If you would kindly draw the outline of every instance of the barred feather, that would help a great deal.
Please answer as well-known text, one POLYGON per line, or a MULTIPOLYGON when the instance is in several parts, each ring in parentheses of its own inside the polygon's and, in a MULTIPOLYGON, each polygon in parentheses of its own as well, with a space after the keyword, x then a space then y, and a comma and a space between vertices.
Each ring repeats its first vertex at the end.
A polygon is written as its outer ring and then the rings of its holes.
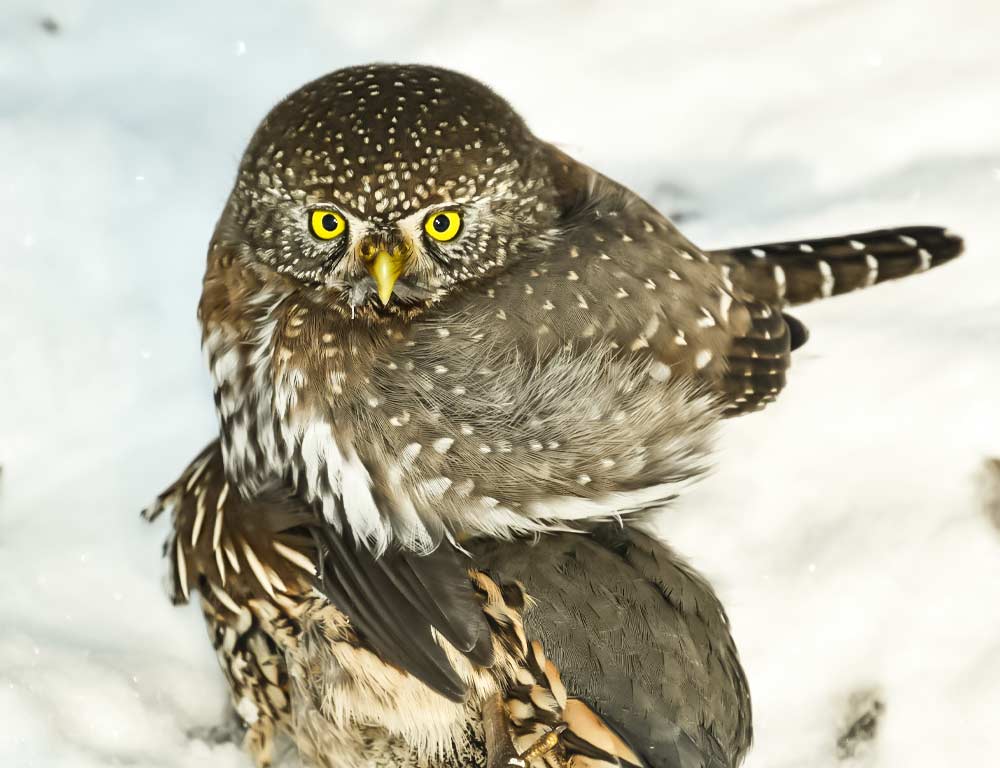
POLYGON ((778 306, 802 304, 915 274, 948 262, 962 253, 964 240, 945 229, 931 226, 912 226, 809 240, 772 243, 711 251, 707 253, 713 262, 730 268, 730 277, 736 287, 750 294, 754 299, 778 306))

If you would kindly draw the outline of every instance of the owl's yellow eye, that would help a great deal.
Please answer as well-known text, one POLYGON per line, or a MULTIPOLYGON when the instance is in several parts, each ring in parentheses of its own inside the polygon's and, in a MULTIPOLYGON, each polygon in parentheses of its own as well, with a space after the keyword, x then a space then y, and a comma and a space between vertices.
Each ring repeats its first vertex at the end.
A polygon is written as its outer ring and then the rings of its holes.
POLYGON ((330 240, 339 236, 346 230, 346 222, 343 216, 336 212, 327 210, 316 210, 311 212, 310 217, 310 229, 313 235, 322 240, 330 240))
POLYGON ((426 220, 424 226, 425 230, 430 237, 440 242, 446 242, 452 240, 459 234, 462 224, 461 215, 456 211, 440 211, 431 214, 426 220))

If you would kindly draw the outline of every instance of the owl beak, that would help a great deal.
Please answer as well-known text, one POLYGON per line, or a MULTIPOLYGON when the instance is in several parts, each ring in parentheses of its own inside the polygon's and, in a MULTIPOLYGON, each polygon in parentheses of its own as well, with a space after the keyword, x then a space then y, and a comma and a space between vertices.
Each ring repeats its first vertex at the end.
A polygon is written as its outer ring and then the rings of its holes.
POLYGON ((387 305, 393 293, 394 285, 405 269, 406 257, 406 251, 399 247, 394 247, 391 252, 383 245, 379 244, 373 247, 362 248, 362 259, 369 274, 375 280, 378 295, 383 305, 387 305))

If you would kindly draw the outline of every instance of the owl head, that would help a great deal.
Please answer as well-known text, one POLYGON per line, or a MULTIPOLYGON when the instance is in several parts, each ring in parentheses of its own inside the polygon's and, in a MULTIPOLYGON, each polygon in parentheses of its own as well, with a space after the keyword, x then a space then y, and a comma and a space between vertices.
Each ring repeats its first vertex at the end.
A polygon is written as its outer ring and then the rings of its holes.
POLYGON ((214 238, 259 267, 281 273, 306 287, 326 291, 346 307, 385 315, 436 302, 469 281, 485 280, 508 260, 542 243, 558 225, 559 214, 544 145, 534 137, 510 105, 478 81, 458 73, 430 67, 379 64, 336 71, 300 88, 274 107, 255 132, 242 159, 237 179, 214 238))

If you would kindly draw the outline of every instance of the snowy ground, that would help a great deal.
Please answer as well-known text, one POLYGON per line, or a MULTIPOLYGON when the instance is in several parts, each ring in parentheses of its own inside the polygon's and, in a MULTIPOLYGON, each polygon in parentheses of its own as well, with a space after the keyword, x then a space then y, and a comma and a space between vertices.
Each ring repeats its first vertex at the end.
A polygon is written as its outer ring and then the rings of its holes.
POLYGON ((378 2, 378 13, 355 3, 167 3, 4 0, 0 16, 0 388, 0 762, 5 766, 246 766, 238 749, 187 739, 187 730, 219 721, 225 694, 196 609, 174 610, 161 595, 160 529, 147 529, 136 513, 213 434, 214 421, 194 316, 205 247, 246 137, 271 103, 306 80, 343 65, 374 60, 414 60, 448 65, 486 79, 523 111, 537 132, 673 210, 691 214, 685 229, 706 247, 910 223, 944 223, 968 237, 968 255, 937 272, 801 311, 814 333, 778 406, 725 428, 718 472, 665 518, 663 533, 714 581, 729 609, 754 695, 757 741, 748 766, 820 768, 838 763, 837 740, 862 713, 865 695, 882 703, 875 736, 855 753, 854 766, 997 765, 1000 750, 1000 531, 977 492, 976 475, 987 456, 1000 455, 1000 215, 1000 5, 993 0, 835 0, 613 3, 378 2))

